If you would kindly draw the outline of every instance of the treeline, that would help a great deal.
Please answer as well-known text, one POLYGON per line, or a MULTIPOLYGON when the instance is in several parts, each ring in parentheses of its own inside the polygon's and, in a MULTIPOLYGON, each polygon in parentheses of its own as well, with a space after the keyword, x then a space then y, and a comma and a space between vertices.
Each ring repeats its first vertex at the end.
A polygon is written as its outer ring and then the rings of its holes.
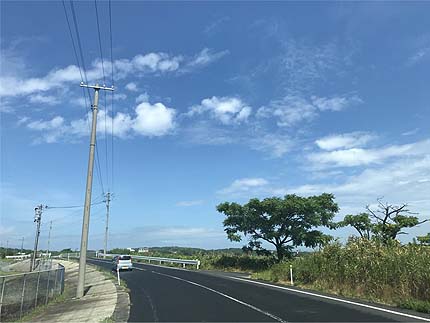
POLYGON ((243 254, 243 250, 240 248, 209 249, 195 248, 187 247, 169 246, 167 247, 152 247, 148 248, 148 252, 140 253, 138 251, 139 248, 131 248, 136 251, 132 252, 128 249, 122 248, 115 248, 109 251, 109 253, 118 254, 126 254, 147 256, 172 257, 197 257, 205 255, 216 255, 223 254, 234 255, 238 255, 243 254))

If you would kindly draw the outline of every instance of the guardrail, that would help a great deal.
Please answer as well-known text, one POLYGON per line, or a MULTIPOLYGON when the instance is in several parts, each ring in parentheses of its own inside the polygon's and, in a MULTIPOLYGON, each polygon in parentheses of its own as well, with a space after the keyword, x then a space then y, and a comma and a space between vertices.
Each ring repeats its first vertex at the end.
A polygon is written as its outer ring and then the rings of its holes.
MULTIPOLYGON (((200 267, 200 261, 196 259, 195 260, 185 259, 165 258, 159 257, 141 256, 135 255, 131 255, 132 258, 143 260, 147 260, 149 264, 152 261, 157 262, 161 265, 163 263, 167 263, 174 264, 172 263, 182 264, 184 269, 185 267, 186 269, 186 265, 195 265, 197 269, 197 271, 200 267)), ((105 256, 110 257, 119 256, 119 254, 108 254, 104 255, 103 253, 98 253, 98 257, 102 257, 105 256)))

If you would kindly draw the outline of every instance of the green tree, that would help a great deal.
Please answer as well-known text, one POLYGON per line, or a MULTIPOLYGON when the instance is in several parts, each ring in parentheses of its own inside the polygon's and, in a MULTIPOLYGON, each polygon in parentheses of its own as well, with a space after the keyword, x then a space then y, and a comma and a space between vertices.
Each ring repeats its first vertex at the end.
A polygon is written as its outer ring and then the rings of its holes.
POLYGON ((354 227, 360 235, 361 239, 362 238, 370 239, 373 226, 370 217, 368 213, 362 213, 354 215, 350 214, 349 214, 344 217, 343 221, 338 222, 336 226, 341 227, 349 226, 354 227))
POLYGON ((236 203, 223 202, 217 206, 217 211, 227 216, 223 222, 229 241, 242 241, 242 234, 249 238, 248 247, 260 254, 270 252, 261 246, 264 240, 275 247, 278 261, 282 260, 285 256, 291 256, 291 250, 296 246, 314 247, 322 244, 331 239, 316 228, 323 226, 334 228, 334 224, 331 222, 339 207, 334 201, 334 195, 325 193, 318 196, 302 197, 295 195, 287 195, 283 198, 273 197, 260 200, 255 198, 243 205, 236 203))
POLYGON ((369 214, 373 221, 372 230, 375 236, 385 242, 396 239, 399 234, 406 234, 402 229, 411 228, 428 221, 428 220, 419 221, 418 217, 414 216, 417 214, 410 211, 407 204, 403 204, 398 206, 383 202, 382 199, 378 199, 378 207, 373 211, 370 206, 366 207, 369 214))
POLYGON ((428 233, 426 234, 428 235, 422 236, 417 236, 417 238, 420 244, 425 245, 426 245, 430 246, 430 232, 428 233))

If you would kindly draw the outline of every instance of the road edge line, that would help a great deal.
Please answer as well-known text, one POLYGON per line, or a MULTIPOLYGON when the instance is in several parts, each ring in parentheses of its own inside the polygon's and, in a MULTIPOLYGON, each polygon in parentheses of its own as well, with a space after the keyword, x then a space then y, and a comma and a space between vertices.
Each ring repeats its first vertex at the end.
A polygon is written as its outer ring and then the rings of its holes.
POLYGON ((316 297, 328 299, 353 305, 372 309, 375 310, 385 312, 392 314, 430 322, 430 318, 423 317, 405 313, 399 312, 392 310, 382 308, 375 306, 369 305, 334 297, 310 292, 281 286, 265 283, 253 280, 244 279, 242 278, 229 276, 228 278, 246 282, 265 286, 275 288, 286 290, 292 292, 299 293, 316 297))

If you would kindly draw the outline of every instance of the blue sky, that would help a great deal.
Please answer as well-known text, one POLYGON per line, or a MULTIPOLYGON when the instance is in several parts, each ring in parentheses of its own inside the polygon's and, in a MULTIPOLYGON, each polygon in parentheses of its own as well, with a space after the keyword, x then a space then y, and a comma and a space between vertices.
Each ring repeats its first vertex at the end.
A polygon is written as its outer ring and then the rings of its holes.
MULTIPOLYGON (((366 204, 374 205, 378 196, 393 204, 408 203, 421 219, 429 218, 430 167, 429 106, 430 30, 429 3, 311 2, 112 2, 113 50, 116 88, 113 114, 109 96, 101 95, 98 130, 98 148, 104 191, 113 191, 110 237, 111 247, 176 245, 215 248, 242 246, 228 241, 222 229, 222 217, 214 208, 222 201, 246 202, 251 197, 264 197, 294 193, 305 196, 325 192, 334 193, 340 206, 339 219, 345 214, 364 211, 366 204), (110 133, 114 122, 113 182, 112 178, 111 137, 106 143, 105 132, 110 133)), ((83 205, 89 141, 86 108, 80 86, 80 78, 61 2, 11 2, 1 1, 1 199, 0 240, 18 247, 23 236, 29 248, 34 238, 33 209, 39 203, 50 206, 83 205)), ((103 82, 94 2, 77 2, 75 6, 89 83, 103 82)), ((53 220, 52 243, 54 248, 79 247, 83 209, 47 209, 43 216, 41 247, 46 248, 49 221, 53 220)), ((110 79, 110 60, 108 2, 100 2, 98 6, 104 67, 110 79)), ((104 225, 104 204, 92 206, 89 248, 102 248, 104 225)), ((101 201, 102 188, 95 169, 93 201, 101 201)), ((430 230, 428 223, 409 231, 404 241, 430 230)), ((331 233, 345 239, 353 230, 343 229, 331 233)))

